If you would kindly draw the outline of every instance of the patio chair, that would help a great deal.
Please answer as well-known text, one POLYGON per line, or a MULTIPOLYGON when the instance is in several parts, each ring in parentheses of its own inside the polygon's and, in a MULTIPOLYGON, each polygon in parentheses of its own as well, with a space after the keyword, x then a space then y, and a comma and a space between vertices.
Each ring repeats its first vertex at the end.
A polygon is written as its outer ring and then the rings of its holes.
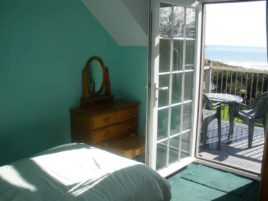
POLYGON ((254 126, 256 122, 260 122, 263 124, 264 130, 264 135, 266 135, 268 123, 267 125, 267 119, 266 114, 268 111, 268 91, 267 91, 258 96, 251 105, 245 105, 240 103, 236 105, 235 110, 235 117, 237 117, 245 121, 248 125, 248 148, 252 147, 253 136, 254 132, 254 126))
POLYGON ((207 143, 207 137, 208 127, 209 123, 213 121, 215 119, 217 119, 218 125, 218 147, 220 146, 221 136, 221 103, 219 102, 216 103, 212 103, 204 93, 203 98, 203 103, 202 122, 202 133, 201 137, 203 145, 206 145, 207 143))

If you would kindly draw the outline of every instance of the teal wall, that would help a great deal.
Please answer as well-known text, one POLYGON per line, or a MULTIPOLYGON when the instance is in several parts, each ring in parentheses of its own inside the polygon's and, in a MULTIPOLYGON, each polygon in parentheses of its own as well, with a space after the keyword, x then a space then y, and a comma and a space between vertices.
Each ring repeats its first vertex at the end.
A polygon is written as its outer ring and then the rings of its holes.
POLYGON ((26 156, 52 146, 70 141, 69 110, 72 107, 78 105, 81 94, 81 70, 89 55, 100 55, 110 67, 112 72, 112 67, 117 65, 118 53, 118 48, 116 44, 81 3, 76 0, 50 0, 46 1, 36 0, 17 1, 13 0, 1 0, 0 5, 0 82, 0 161, 3 163, 26 156))
POLYGON ((48 148, 60 144, 70 142, 70 118, 69 109, 78 106, 81 95, 81 71, 87 59, 93 55, 101 56, 110 70, 112 91, 116 97, 129 97, 141 102, 145 102, 144 91, 144 86, 146 78, 145 70, 146 66, 146 51, 142 48, 120 48, 101 26, 79 0, 26 0, 22 1, 12 0, 0 0, 0 107, 0 165, 31 155, 48 148), (136 86, 128 81, 136 83, 137 79, 131 76, 140 77, 143 83, 139 82, 136 86), (133 94, 125 88, 130 86, 133 94), (138 87, 142 88, 140 93, 138 87), (124 83, 125 87, 119 84, 124 83))
POLYGON ((120 57, 119 63, 120 67, 117 72, 120 77, 120 81, 116 87, 120 92, 117 96, 124 98, 137 101, 140 103, 139 112, 139 134, 144 136, 145 132, 145 127, 146 119, 145 121, 146 113, 146 95, 147 73, 147 64, 148 66, 147 57, 147 47, 125 47, 120 49, 119 53, 120 57))

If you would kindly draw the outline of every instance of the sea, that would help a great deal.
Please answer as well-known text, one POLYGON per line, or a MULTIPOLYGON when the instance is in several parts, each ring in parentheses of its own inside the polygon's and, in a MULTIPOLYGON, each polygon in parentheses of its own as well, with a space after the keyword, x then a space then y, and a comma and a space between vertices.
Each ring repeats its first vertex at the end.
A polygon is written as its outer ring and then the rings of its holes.
POLYGON ((219 61, 228 65, 240 67, 250 69, 256 69, 261 70, 268 71, 267 54, 267 52, 266 47, 248 47, 228 46, 214 45, 210 45, 205 47, 205 59, 217 61, 219 61))

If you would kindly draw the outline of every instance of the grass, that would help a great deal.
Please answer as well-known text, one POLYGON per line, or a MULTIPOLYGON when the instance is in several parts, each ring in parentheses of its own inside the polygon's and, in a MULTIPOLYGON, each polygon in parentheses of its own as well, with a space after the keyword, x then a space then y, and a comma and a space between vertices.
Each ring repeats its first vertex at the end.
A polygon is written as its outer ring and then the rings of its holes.
MULTIPOLYGON (((224 121, 229 121, 229 105, 227 104, 221 104, 221 119, 224 121)), ((236 118, 234 119, 234 123, 246 124, 245 123, 243 120, 236 118)), ((255 126, 260 127, 262 127, 262 125, 258 123, 256 123, 255 126)))

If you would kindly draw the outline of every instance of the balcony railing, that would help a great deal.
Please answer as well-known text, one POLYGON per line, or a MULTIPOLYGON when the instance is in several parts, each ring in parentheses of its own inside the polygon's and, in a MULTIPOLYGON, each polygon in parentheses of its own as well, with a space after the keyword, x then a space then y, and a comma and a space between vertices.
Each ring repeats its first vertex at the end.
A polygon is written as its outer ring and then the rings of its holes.
POLYGON ((205 67, 204 80, 205 81, 204 86, 204 91, 206 92, 227 93, 242 96, 244 104, 250 104, 257 96, 263 92, 268 90, 268 70, 262 69, 248 69, 240 67, 225 66, 221 66, 217 65, 217 66, 210 65, 205 67))

